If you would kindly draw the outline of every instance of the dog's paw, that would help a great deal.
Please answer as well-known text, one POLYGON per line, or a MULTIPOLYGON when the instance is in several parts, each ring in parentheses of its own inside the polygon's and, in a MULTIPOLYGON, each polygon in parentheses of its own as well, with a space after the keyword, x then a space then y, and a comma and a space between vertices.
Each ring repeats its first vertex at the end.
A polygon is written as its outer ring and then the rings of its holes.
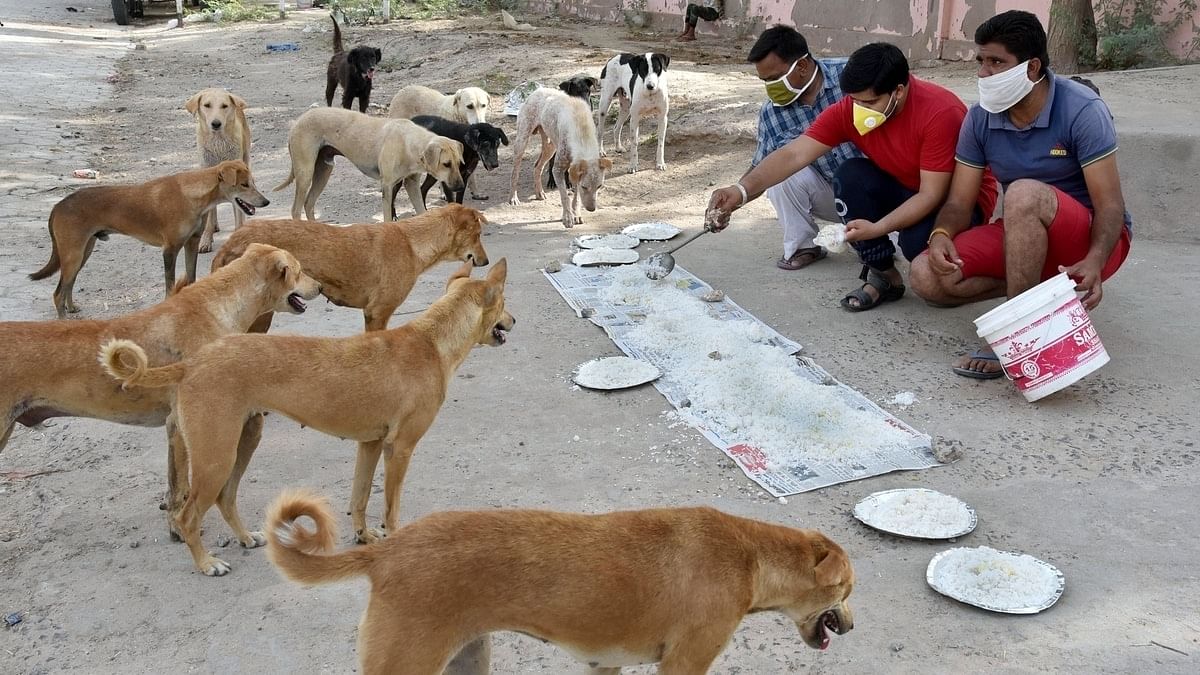
POLYGON ((239 537, 239 542, 244 549, 256 548, 266 545, 266 540, 265 535, 261 532, 253 531, 247 533, 248 537, 246 540, 239 537))
POLYGON ((71 304, 65 307, 67 313, 77 313, 80 311, 77 305, 71 304))
POLYGON ((533 196, 534 200, 544 200, 547 198, 546 197, 543 191, 542 193, 537 193, 533 196))
POLYGON ((201 572, 207 576, 224 576, 230 572, 231 566, 226 562, 213 556, 209 555, 207 559, 200 564, 199 568, 201 572))
POLYGON ((655 166, 655 170, 662 171, 666 170, 667 166, 665 162, 656 162, 655 166))
POLYGON ((603 149, 601 149, 600 152, 600 157, 607 157, 608 155, 607 151, 603 149))
POLYGON ((515 206, 519 206, 521 203, 520 199, 515 195, 509 198, 509 204, 515 206))
POLYGON ((638 172, 638 168, 637 165, 631 165, 628 170, 628 174, 634 174, 638 172))
POLYGON ((198 253, 209 253, 213 250, 212 240, 201 240, 198 247, 198 253))
POLYGON ((471 193, 471 198, 479 201, 485 201, 489 199, 489 195, 483 195, 471 193))
POLYGON ((373 544, 385 538, 385 534, 382 530, 374 528, 367 528, 357 532, 355 540, 357 544, 373 544))

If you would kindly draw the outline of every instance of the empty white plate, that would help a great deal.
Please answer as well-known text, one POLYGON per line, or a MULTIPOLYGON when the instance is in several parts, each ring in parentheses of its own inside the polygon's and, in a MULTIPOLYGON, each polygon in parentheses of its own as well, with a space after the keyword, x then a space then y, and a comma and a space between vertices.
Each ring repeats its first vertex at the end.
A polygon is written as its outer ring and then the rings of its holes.
POLYGON ((575 244, 581 248, 586 249, 611 248, 612 249, 631 249, 636 247, 640 244, 641 240, 636 237, 623 234, 613 234, 605 235, 591 234, 579 236, 575 240, 575 244))
POLYGON ((1065 588, 1065 578, 1059 570, 1048 563, 1028 555, 999 551, 987 547, 955 548, 934 555, 927 568, 927 583, 936 591, 961 602, 995 612, 1015 614, 1034 614, 1049 608, 1060 598, 1065 588))
POLYGON ((649 240, 658 241, 667 240, 672 238, 680 233, 681 229, 667 223, 659 222, 647 222, 629 225, 622 230, 622 234, 635 237, 641 240, 649 240))
POLYGON ((636 251, 629 249, 598 248, 581 250, 572 257, 573 264, 581 267, 585 266, 630 264, 638 261, 639 255, 636 251))
POLYGON ((573 378, 576 384, 590 389, 613 390, 633 387, 653 381, 661 375, 659 369, 648 363, 627 356, 601 358, 586 362, 578 367, 573 378))

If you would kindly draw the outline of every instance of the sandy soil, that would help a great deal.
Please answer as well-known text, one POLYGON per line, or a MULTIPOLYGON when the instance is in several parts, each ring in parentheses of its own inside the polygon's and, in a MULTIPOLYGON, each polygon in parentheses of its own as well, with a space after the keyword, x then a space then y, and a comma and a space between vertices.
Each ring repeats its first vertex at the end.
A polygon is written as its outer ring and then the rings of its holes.
MULTIPOLYGON (((597 328, 575 317, 537 271, 548 260, 566 258, 571 237, 653 218, 698 228, 708 188, 734 180, 747 166, 761 90, 743 63, 746 43, 666 45, 673 58, 666 172, 652 171, 652 145, 643 146, 643 172, 611 175, 597 211, 571 232, 560 227, 558 200, 506 205, 511 155, 482 180, 491 227, 485 242, 492 258, 509 257, 509 309, 520 320, 507 346, 475 351, 460 371, 438 421, 419 447, 404 490, 404 520, 447 508, 539 507, 591 511, 663 505, 708 504, 745 516, 822 529, 848 548, 860 579, 852 597, 858 627, 823 654, 807 649, 782 615, 757 615, 746 621, 712 672, 1195 672, 1200 663, 1195 485, 1199 477, 1195 411, 1200 375, 1194 353, 1195 217, 1175 213, 1189 227, 1140 241, 1094 317, 1114 363, 1046 404, 1027 406, 1002 382, 970 383, 950 375, 946 362, 975 341, 970 321, 986 307, 934 311, 913 297, 864 316, 844 314, 835 303, 855 282, 857 267, 843 255, 798 274, 778 271, 779 231, 766 202, 749 207, 728 233, 690 245, 678 261, 791 338, 839 378, 882 403, 902 391, 916 392, 918 404, 897 413, 965 457, 948 467, 857 482, 776 502, 691 428, 668 425, 665 401, 650 387, 609 395, 573 390, 568 375, 582 361, 618 352, 597 328), (1025 551, 1057 565, 1067 575, 1067 593, 1052 611, 1022 618, 984 614, 935 594, 923 581, 928 558, 948 545, 902 541, 867 530, 850 517, 852 505, 875 489, 924 485, 960 496, 978 509, 980 528, 960 543, 1025 551)), ((305 590, 281 581, 260 551, 222 550, 235 571, 218 580, 196 574, 184 547, 169 542, 159 505, 165 467, 163 431, 60 418, 44 429, 18 429, 0 461, 0 614, 21 613, 23 622, 0 633, 0 672, 353 672, 355 624, 366 599, 363 582, 305 590)), ((12 94, 0 102, 8 161, 0 169, 0 319, 51 320, 53 283, 25 280, 50 254, 44 222, 52 204, 85 182, 66 178, 74 168, 97 167, 105 181, 142 180, 195 164, 194 127, 182 103, 202 86, 224 86, 248 99, 255 173, 260 186, 275 186, 287 173, 286 133, 290 121, 322 98, 330 35, 323 12, 295 13, 285 22, 161 31, 158 20, 117 31, 102 2, 40 3, 34 8, 3 0, 0 55, 9 66, 12 94), (299 53, 267 53, 267 43, 298 41, 299 53)), ((351 29, 346 41, 382 47, 386 70, 376 79, 375 104, 411 82, 448 90, 475 83, 500 96, 524 78, 552 82, 580 71, 595 72, 614 51, 664 47, 664 40, 613 26, 531 20, 550 27, 534 35, 499 31, 490 19, 469 18, 351 29)), ((354 446, 273 416, 241 492, 242 513, 253 523, 282 487, 309 485, 340 504, 348 498, 354 446)), ((77 283, 82 318, 111 316, 148 306, 162 293, 159 253, 126 237, 100 245, 77 283)), ((1138 97, 1175 95, 1200 80, 1196 69, 1103 77, 1119 120, 1150 118, 1138 97)), ((378 213, 377 186, 341 161, 319 205, 325 219, 366 222, 378 213)), ((497 636, 495 672, 558 673, 576 668, 565 654, 522 636, 497 636)), ((278 331, 341 336, 359 330, 360 314, 318 301, 306 315, 277 320, 278 331)), ((427 274, 400 312, 418 311, 439 294, 449 265, 427 274)), ((925 73, 965 94, 972 84, 969 67, 948 65, 925 73)), ((285 215, 292 195, 285 189, 261 215, 285 215)), ((207 521, 210 547, 228 533, 215 512, 207 521)), ((532 153, 526 159, 520 194, 530 196, 532 153)), ((1141 181, 1156 169, 1150 163, 1125 168, 1141 181)), ((1182 134, 1171 147, 1195 147, 1195 137, 1182 134)), ((1159 130, 1191 132, 1183 124, 1161 123, 1159 130)), ((383 500, 376 494, 369 514, 378 519, 383 500)))

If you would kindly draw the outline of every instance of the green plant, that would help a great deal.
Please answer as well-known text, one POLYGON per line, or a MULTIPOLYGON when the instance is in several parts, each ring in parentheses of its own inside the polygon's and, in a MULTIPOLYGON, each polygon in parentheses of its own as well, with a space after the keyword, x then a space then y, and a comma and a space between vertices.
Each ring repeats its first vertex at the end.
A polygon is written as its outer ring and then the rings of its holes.
POLYGON ((223 21, 233 22, 269 20, 278 16, 278 8, 257 2, 246 3, 241 0, 206 0, 203 10, 189 10, 186 15, 199 20, 216 22, 223 21))
MULTIPOLYGON (((1115 69, 1168 65, 1180 62, 1168 48, 1167 39, 1191 22, 1197 8, 1197 0, 1182 0, 1171 14, 1166 11, 1167 0, 1100 0, 1097 4, 1097 31, 1098 35, 1097 64, 1100 68, 1115 69)), ((1186 58, 1200 46, 1200 32, 1193 28, 1193 37, 1186 58)))
MULTIPOLYGON (((484 9, 515 6, 517 0, 390 0, 390 14, 393 19, 401 17, 429 18, 453 16, 467 9, 483 10, 484 9)), ((348 22, 354 24, 365 24, 382 18, 382 0, 333 0, 330 4, 330 9, 339 13, 348 22)))

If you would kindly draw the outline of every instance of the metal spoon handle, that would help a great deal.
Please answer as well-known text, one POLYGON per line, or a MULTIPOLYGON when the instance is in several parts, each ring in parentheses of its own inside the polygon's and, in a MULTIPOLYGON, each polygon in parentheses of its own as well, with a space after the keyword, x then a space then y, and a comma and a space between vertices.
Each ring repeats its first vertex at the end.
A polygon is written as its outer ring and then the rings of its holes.
POLYGON ((683 241, 681 243, 670 249, 665 253, 672 254, 696 239, 710 231, 709 229, 702 229, 702 230, 688 237, 683 241))

